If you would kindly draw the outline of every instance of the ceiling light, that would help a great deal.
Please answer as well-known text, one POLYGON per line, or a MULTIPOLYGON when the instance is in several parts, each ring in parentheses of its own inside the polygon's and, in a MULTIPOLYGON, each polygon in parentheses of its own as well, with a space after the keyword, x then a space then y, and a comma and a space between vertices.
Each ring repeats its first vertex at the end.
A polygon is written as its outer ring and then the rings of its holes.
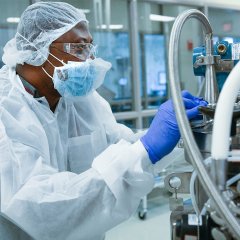
POLYGON ((17 23, 21 20, 20 19, 19 17, 9 17, 5 20, 7 20, 7 22, 12 23, 17 23))
POLYGON ((150 20, 153 21, 159 21, 166 22, 170 22, 175 20, 175 17, 166 16, 154 14, 150 14, 149 17, 150 20))
MULTIPOLYGON (((115 24, 117 25, 109 25, 109 29, 111 29, 116 30, 124 28, 123 27, 123 25, 119 24, 115 24)), ((107 29, 107 25, 104 24, 100 26, 97 26, 98 30, 99 28, 103 29, 107 29)))
POLYGON ((83 13, 87 14, 91 12, 90 9, 82 9, 80 10, 84 12, 83 13))

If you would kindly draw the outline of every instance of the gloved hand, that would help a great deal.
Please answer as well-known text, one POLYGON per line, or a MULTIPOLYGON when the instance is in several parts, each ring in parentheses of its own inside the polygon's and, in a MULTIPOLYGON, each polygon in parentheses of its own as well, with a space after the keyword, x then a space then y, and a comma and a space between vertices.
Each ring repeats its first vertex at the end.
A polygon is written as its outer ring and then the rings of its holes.
MULTIPOLYGON (((175 146, 180 138, 180 134, 175 114, 173 105, 172 100, 168 100, 160 106, 158 111, 153 120, 146 134, 140 139, 148 153, 149 157, 153 164, 172 151, 175 146)), ((194 118, 199 114, 198 107, 201 106, 206 106, 208 103, 201 98, 193 97, 187 90, 182 91, 182 96, 188 118, 189 120, 194 118)))

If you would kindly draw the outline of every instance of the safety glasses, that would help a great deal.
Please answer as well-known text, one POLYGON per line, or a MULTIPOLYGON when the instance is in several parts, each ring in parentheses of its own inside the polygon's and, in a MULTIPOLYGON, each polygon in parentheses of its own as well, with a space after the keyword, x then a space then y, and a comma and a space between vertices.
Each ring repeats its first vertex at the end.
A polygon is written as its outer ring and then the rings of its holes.
POLYGON ((90 43, 53 43, 49 46, 52 47, 53 47, 61 51, 72 55, 83 61, 87 60, 89 58, 95 58, 96 54, 96 46, 90 43))

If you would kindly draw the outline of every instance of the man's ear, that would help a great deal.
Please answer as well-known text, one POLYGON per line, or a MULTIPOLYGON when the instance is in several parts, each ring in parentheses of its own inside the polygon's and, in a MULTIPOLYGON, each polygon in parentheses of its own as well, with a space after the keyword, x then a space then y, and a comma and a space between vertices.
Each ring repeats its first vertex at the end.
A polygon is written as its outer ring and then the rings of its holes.
POLYGON ((23 66, 25 65, 19 64, 16 65, 16 70, 17 74, 21 76, 21 72, 23 71, 23 66))

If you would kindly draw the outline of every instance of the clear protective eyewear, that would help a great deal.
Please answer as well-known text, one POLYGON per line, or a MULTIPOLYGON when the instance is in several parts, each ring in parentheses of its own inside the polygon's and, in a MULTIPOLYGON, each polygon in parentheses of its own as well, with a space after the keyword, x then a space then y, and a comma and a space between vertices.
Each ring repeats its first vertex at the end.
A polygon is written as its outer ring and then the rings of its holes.
POLYGON ((63 52, 67 53, 76 57, 79 59, 84 61, 90 58, 95 58, 96 54, 96 46, 90 43, 52 43, 50 46, 55 48, 63 52))

